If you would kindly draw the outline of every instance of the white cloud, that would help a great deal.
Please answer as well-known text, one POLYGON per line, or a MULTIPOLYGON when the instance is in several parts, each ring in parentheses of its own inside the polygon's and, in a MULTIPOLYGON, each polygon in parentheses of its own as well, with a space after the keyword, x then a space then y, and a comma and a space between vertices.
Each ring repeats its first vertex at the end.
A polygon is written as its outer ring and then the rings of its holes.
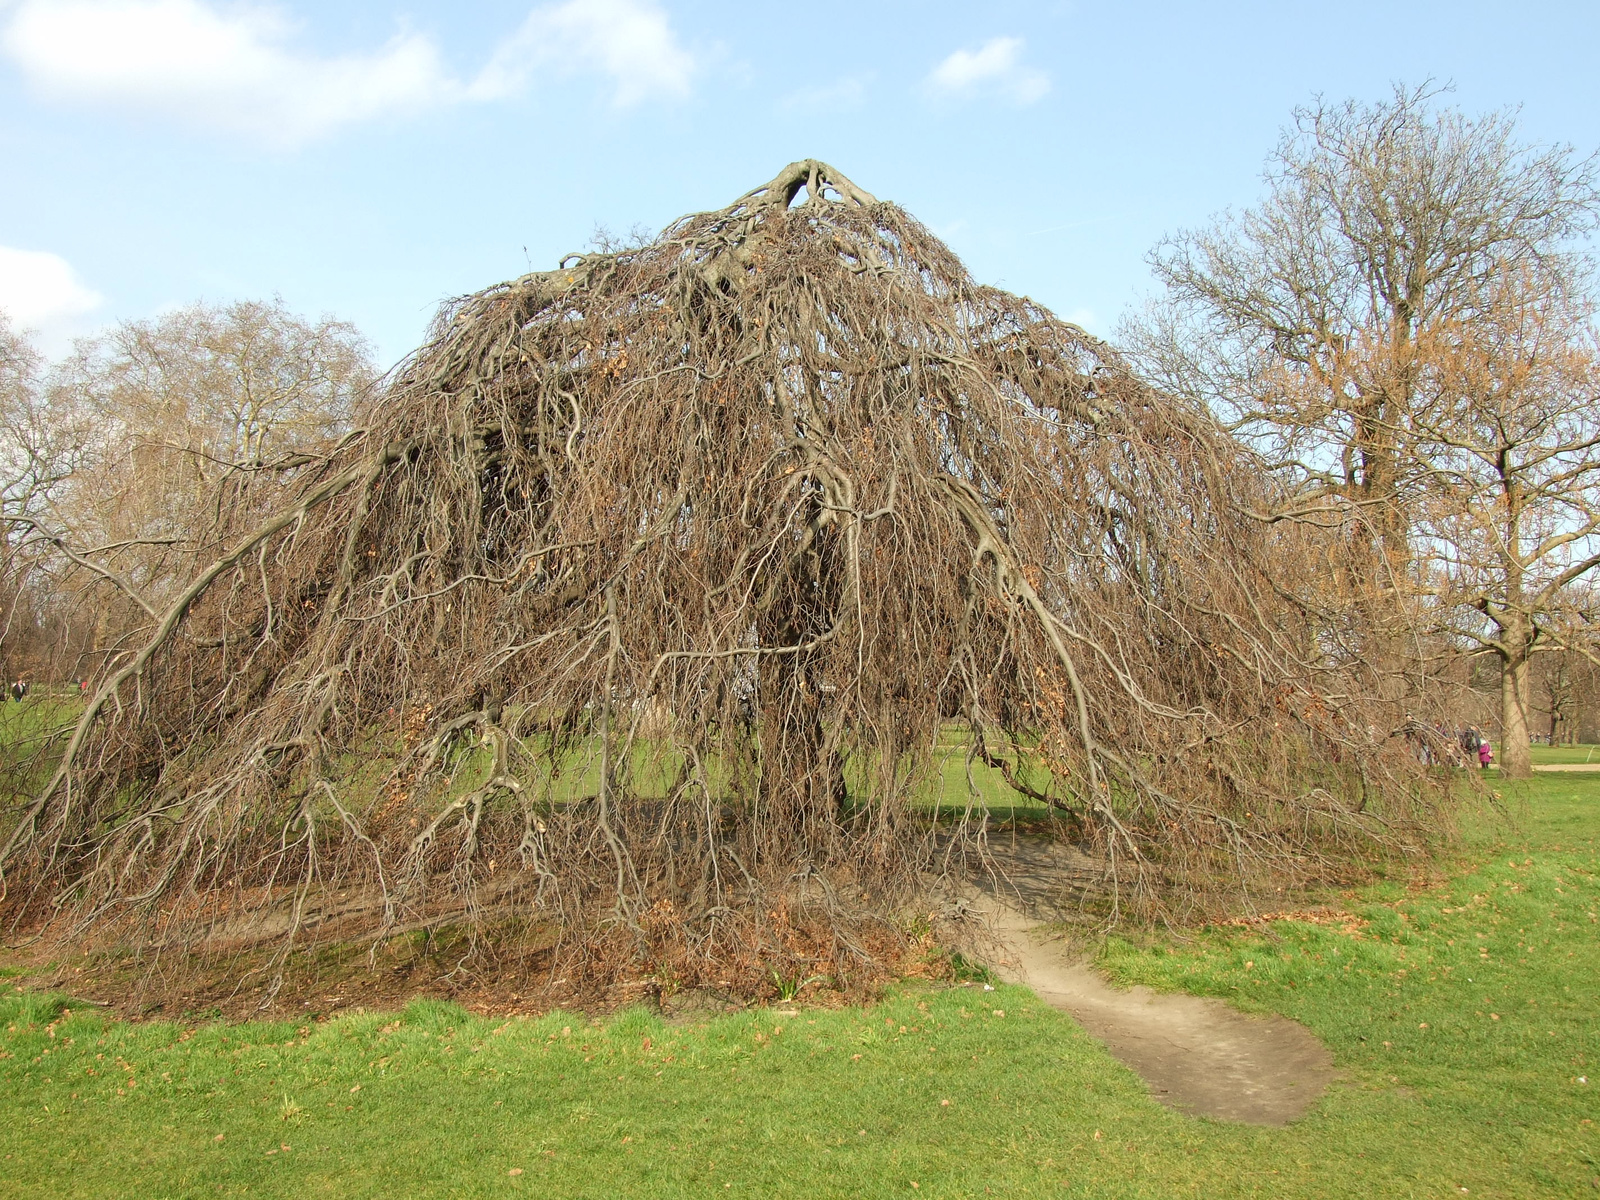
POLYGON ((291 26, 275 9, 245 6, 223 12, 200 0, 23 0, 4 32, 4 49, 39 90, 54 97, 104 103, 129 104, 215 128, 252 135, 277 144, 294 145, 340 126, 446 99, 455 88, 442 69, 432 44, 418 35, 399 36, 375 53, 320 58, 290 47, 291 26))
POLYGON ((614 100, 621 107, 655 96, 678 97, 688 94, 697 63, 679 43, 663 10, 651 0, 569 0, 562 4, 534 10, 517 32, 505 41, 470 88, 475 97, 489 99, 520 91, 536 74, 546 71, 563 76, 595 70, 610 77, 615 87, 614 100))
POLYGON ((346 125, 474 100, 496 100, 522 91, 542 73, 600 72, 614 83, 617 102, 625 105, 655 94, 678 96, 687 93, 695 62, 678 42, 663 11, 651 0, 577 0, 534 10, 470 84, 448 73, 433 42, 420 34, 401 34, 372 52, 320 57, 294 44, 295 27, 278 9, 260 3, 222 7, 212 0, 21 0, 0 33, 0 47, 39 91, 54 98, 135 107, 282 146, 295 146, 346 125))
POLYGON ((103 297, 82 283, 68 261, 55 254, 0 246, 0 307, 18 329, 36 330, 49 338, 74 324, 75 320, 99 307, 103 297))
POLYGON ((1031 104, 1042 98, 1050 89, 1049 77, 1043 71, 1022 65, 1019 60, 1024 43, 1020 38, 998 37, 990 40, 974 51, 957 50, 937 65, 927 78, 927 85, 933 92, 949 96, 963 96, 986 92, 997 93, 1020 105, 1031 104))

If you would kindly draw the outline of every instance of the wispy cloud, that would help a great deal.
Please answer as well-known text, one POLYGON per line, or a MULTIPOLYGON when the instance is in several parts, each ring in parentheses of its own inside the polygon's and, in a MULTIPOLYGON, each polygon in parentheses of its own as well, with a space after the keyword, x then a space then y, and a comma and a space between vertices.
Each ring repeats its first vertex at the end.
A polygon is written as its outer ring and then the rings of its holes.
POLYGON ((563 4, 534 10, 516 33, 503 44, 470 87, 476 98, 492 99, 521 91, 538 72, 553 72, 566 75, 587 71, 608 75, 614 86, 614 101, 622 107, 656 96, 679 97, 688 94, 697 63, 678 41, 665 12, 649 0, 570 0, 563 4))
POLYGON ((209 0, 21 0, 0 32, 0 47, 38 91, 53 98, 133 107, 282 146, 298 145, 345 126, 471 101, 495 100, 520 93, 542 74, 600 73, 611 81, 617 102, 626 105, 653 95, 680 96, 688 91, 695 62, 679 43, 664 12, 651 0, 575 0, 534 10, 473 80, 463 81, 447 71, 433 42, 418 33, 403 33, 371 51, 331 56, 314 54, 296 43, 297 28, 277 8, 256 4, 221 6, 209 0))
POLYGON ((400 36, 373 53, 331 57, 309 55, 291 47, 291 24, 273 9, 254 7, 221 11, 199 0, 26 0, 16 8, 4 34, 4 50, 39 90, 55 98, 131 105, 190 122, 282 144, 296 144, 348 124, 420 108, 453 90, 432 44, 420 36, 400 36))
POLYGON ((102 297, 83 283, 68 261, 53 253, 0 246, 0 307, 17 328, 37 331, 52 341, 77 319, 101 306, 102 297))
POLYGON ((1023 65, 1020 60, 1024 42, 1021 38, 998 37, 989 40, 975 50, 957 50, 939 63, 927 77, 926 84, 933 93, 953 98, 985 94, 998 95, 1018 105, 1032 104, 1047 94, 1051 87, 1048 75, 1039 69, 1023 65))

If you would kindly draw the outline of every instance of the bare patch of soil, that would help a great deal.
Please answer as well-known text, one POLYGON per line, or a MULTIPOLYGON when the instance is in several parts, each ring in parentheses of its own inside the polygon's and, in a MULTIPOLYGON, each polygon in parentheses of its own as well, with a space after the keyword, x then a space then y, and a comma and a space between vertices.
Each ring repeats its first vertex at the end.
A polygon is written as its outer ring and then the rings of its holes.
MULTIPOLYGON (((270 913, 217 924, 218 937, 138 952, 114 947, 62 956, 60 946, 39 941, 0 953, 15 986, 60 991, 133 1020, 317 1020, 349 1012, 392 1012, 417 999, 448 1000, 481 1015, 539 1015, 555 1010, 580 1011, 592 1017, 643 1004, 669 1019, 697 1019, 783 998, 780 984, 788 983, 808 1007, 837 1007, 870 999, 893 975, 947 976, 950 963, 930 940, 913 941, 892 931, 864 930, 872 960, 890 965, 877 975, 859 971, 846 980, 829 974, 823 965, 802 957, 798 967, 773 953, 775 944, 725 965, 727 975, 688 981, 646 963, 620 963, 586 975, 557 960, 553 928, 531 932, 519 927, 499 938, 456 926, 417 928, 377 943, 327 922, 320 929, 329 936, 285 953, 282 938, 289 926, 270 913)), ((770 912, 768 931, 798 933, 770 912)))
MULTIPOLYGON (((1267 1126, 1283 1126, 1306 1113, 1336 1076, 1330 1052, 1308 1029, 1283 1017, 1246 1015, 1219 1000, 1157 993, 1139 986, 1127 992, 1111 987, 1083 962, 1073 960, 1063 945, 1045 940, 1043 923, 991 895, 982 895, 977 905, 987 916, 999 947, 991 965, 1005 980, 1031 987, 1046 1003, 1070 1014, 1147 1082, 1158 1101, 1193 1115, 1267 1126)), ((1036 893, 1049 890, 1036 876, 1030 886, 1036 893)))

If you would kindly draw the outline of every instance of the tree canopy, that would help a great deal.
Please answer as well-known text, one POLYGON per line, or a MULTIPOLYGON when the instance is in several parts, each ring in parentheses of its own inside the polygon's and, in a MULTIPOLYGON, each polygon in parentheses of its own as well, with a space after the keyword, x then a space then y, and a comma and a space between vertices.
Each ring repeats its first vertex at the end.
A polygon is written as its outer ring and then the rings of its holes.
POLYGON ((219 507, 218 554, 194 567, 103 675, 54 772, 15 822, 1 853, 11 920, 65 933, 116 929, 140 942, 374 935, 453 921, 483 932, 558 930, 554 952, 593 972, 648 968, 688 981, 754 979, 773 961, 823 963, 843 975, 874 959, 871 931, 938 883, 988 864, 985 779, 1047 809, 1103 864, 1111 912, 1168 912, 1297 880, 1338 877, 1355 858, 1416 848, 1431 834, 1439 803, 1397 714, 1363 693, 1335 617, 1300 602, 1297 581, 1340 551, 1309 528, 1256 521, 1274 486, 1202 408, 1143 385, 1111 348, 1031 302, 979 284, 923 225, 821 163, 804 160, 724 208, 683 218, 643 245, 566 259, 447 306, 426 344, 363 404, 337 447, 277 463, 283 489, 265 514, 236 487, 219 507), (933 818, 945 735, 962 745, 967 786, 933 818))

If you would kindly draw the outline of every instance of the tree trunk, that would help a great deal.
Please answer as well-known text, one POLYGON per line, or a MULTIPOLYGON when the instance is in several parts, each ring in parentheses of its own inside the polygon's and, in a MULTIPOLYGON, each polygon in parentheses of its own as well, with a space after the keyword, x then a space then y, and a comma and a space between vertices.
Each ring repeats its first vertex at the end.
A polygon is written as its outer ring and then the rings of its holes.
MULTIPOLYGON (((1360 464, 1357 492, 1367 524, 1361 610, 1371 637, 1366 657, 1376 676, 1376 690, 1381 697, 1403 707, 1414 686, 1413 676, 1418 665, 1406 625, 1409 614, 1404 607, 1404 585, 1411 572, 1410 523, 1401 501, 1399 455, 1389 405, 1381 395, 1372 395, 1354 408, 1355 430, 1354 439, 1360 464)), ((1398 406, 1402 411, 1410 404, 1408 399, 1398 406)))
POLYGON ((1530 672, 1527 634, 1520 634, 1515 637, 1508 636, 1504 639, 1510 646, 1510 652, 1502 661, 1501 715, 1502 725, 1501 767, 1505 778, 1528 779, 1532 772, 1529 728, 1530 688, 1530 672))
MULTIPOLYGON (((812 651, 766 657, 759 663, 759 739, 761 762, 761 795, 772 830, 786 832, 793 838, 784 845, 785 854, 800 846, 806 854, 825 854, 838 829, 847 798, 842 759, 831 742, 823 716, 829 699, 812 651)), ((791 593, 758 619, 758 634, 764 647, 794 646, 815 639, 828 629, 839 606, 841 573, 836 566, 835 549, 813 513, 809 523, 814 535, 810 550, 794 557, 783 569, 791 573, 791 593)))

